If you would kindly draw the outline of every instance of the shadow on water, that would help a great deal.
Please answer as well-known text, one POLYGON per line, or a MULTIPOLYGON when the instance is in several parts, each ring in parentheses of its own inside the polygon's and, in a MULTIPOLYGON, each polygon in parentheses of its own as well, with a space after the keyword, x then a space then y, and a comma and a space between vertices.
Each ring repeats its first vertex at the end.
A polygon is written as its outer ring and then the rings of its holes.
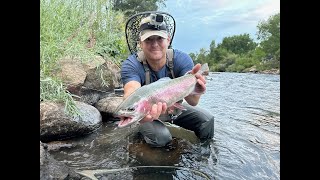
POLYGON ((206 142, 192 142, 182 138, 175 137, 170 146, 163 148, 153 148, 147 145, 138 134, 137 127, 117 129, 114 122, 106 122, 95 132, 87 136, 59 142, 65 144, 57 148, 51 148, 50 153, 55 159, 75 168, 78 173, 86 173, 83 179, 154 179, 189 179, 230 179, 234 180, 247 179, 257 179, 276 180, 280 179, 280 75, 225 73, 214 74, 210 73, 210 79, 207 83, 207 93, 203 95, 199 105, 211 111, 215 118, 215 134, 213 139, 206 142))

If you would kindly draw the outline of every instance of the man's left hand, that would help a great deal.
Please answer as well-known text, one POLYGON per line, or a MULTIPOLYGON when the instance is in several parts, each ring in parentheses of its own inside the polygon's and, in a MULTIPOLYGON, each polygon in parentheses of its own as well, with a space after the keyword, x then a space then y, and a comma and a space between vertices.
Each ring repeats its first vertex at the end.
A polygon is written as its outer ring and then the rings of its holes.
POLYGON ((196 64, 192 70, 191 69, 191 74, 195 74, 195 76, 197 79, 197 85, 196 83, 197 92, 202 93, 204 93, 206 90, 206 81, 204 77, 205 76, 200 75, 202 74, 197 73, 201 68, 201 64, 196 64))

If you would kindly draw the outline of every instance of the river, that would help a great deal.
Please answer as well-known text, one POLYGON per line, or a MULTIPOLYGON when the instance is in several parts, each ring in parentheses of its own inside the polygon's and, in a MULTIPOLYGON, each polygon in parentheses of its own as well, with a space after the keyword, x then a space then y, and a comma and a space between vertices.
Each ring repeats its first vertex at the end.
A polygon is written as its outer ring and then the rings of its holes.
POLYGON ((79 171, 104 172, 96 175, 97 179, 197 179, 214 179, 229 180, 257 179, 276 180, 280 179, 280 75, 241 73, 210 73, 207 79, 207 92, 202 96, 199 106, 208 109, 215 116, 215 131, 213 140, 205 142, 192 142, 182 139, 175 139, 171 149, 165 148, 150 148, 133 133, 114 129, 114 123, 110 121, 106 122, 95 132, 87 136, 66 141, 73 145, 59 150, 50 152, 55 159, 75 168, 79 171))

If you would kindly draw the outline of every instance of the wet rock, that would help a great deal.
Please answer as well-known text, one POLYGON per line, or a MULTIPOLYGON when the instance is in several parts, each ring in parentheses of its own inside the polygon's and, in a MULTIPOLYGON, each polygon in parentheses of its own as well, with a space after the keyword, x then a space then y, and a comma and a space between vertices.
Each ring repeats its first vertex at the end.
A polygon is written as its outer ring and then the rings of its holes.
POLYGON ((62 148, 73 148, 75 145, 72 144, 72 142, 62 141, 53 141, 46 143, 47 144, 47 148, 49 152, 52 151, 57 151, 61 149, 62 148))
POLYGON ((107 97, 102 99, 97 102, 95 107, 101 112, 110 113, 108 114, 113 114, 118 106, 120 105, 123 100, 123 97, 107 97))
POLYGON ((112 93, 110 92, 106 92, 98 90, 92 89, 90 89, 86 87, 82 86, 80 90, 80 99, 79 101, 83 102, 90 105, 95 106, 95 105, 99 100, 112 95, 112 93))
POLYGON ((81 179, 82 176, 76 173, 75 170, 69 167, 63 163, 55 160, 56 159, 52 158, 48 152, 46 144, 45 144, 40 141, 40 180, 77 180, 81 179))
POLYGON ((120 68, 110 60, 104 60, 101 56, 97 56, 94 61, 96 61, 100 63, 89 62, 91 63, 86 63, 84 64, 85 70, 87 74, 86 79, 84 83, 84 86, 91 89, 95 89, 103 91, 107 91, 112 92, 115 87, 117 87, 121 86, 120 77, 120 68))
POLYGON ((75 101, 76 105, 79 109, 82 116, 72 117, 65 113, 65 108, 64 104, 60 103, 48 102, 40 102, 40 140, 43 142, 47 142, 57 140, 69 139, 70 138, 80 136, 91 133, 100 127, 102 123, 102 117, 99 111, 94 107, 85 103, 81 102, 75 101))
MULTIPOLYGON (((83 94, 87 95, 88 93, 82 91, 87 89, 96 90, 95 92, 91 92, 95 95, 102 95, 98 92, 112 92, 115 87, 122 87, 120 71, 120 68, 110 60, 105 60, 100 56, 96 56, 89 60, 83 60, 79 58, 75 57, 64 57, 58 61, 60 67, 55 74, 55 75, 61 79, 69 92, 75 95, 80 96, 83 94)), ((87 97, 80 99, 76 97, 74 99, 81 101, 82 99, 87 100, 89 99, 87 97)))

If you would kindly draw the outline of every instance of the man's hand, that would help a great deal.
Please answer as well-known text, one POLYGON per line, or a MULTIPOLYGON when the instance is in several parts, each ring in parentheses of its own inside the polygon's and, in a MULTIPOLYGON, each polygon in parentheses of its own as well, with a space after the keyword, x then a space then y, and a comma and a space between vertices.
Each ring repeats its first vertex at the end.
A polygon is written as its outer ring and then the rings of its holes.
POLYGON ((206 81, 204 77, 205 76, 200 75, 202 74, 197 73, 201 68, 201 64, 196 64, 192 70, 191 69, 191 74, 195 74, 195 76, 197 79, 197 85, 196 83, 197 92, 202 93, 204 93, 206 90, 206 81))
POLYGON ((200 94, 193 94, 189 95, 184 99, 187 101, 189 105, 196 106, 198 104, 201 94, 203 94, 206 90, 206 81, 204 77, 200 74, 198 72, 201 68, 201 64, 196 64, 193 68, 189 73, 194 74, 197 80, 196 87, 195 91, 200 94))
POLYGON ((158 119, 161 114, 165 114, 167 109, 167 104, 165 103, 158 102, 157 104, 153 104, 152 107, 151 111, 150 112, 145 118, 140 121, 140 123, 150 122, 156 119, 158 119))

